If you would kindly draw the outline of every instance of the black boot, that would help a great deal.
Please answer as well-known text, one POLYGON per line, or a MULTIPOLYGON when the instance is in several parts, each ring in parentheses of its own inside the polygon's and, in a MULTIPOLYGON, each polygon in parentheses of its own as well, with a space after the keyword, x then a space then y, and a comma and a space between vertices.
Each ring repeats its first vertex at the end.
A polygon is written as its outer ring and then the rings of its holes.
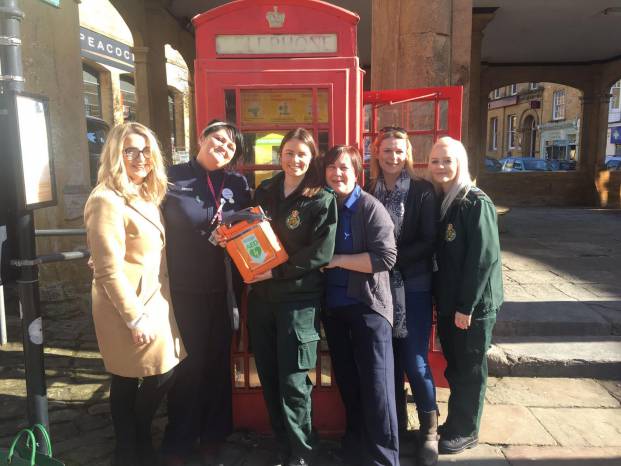
POLYGON ((418 464, 421 466, 436 466, 438 459, 438 436, 437 432, 438 422, 438 414, 436 410, 428 412, 422 412, 418 411, 418 416, 420 425, 419 438, 419 446, 417 455, 418 459, 418 464))

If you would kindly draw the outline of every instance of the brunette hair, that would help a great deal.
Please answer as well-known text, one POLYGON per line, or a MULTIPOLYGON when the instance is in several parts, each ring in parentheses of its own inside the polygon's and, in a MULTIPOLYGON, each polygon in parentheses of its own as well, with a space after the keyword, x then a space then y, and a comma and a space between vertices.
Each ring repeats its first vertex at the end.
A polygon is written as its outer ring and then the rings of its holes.
POLYGON ((315 141, 311 132, 304 128, 300 127, 289 131, 282 140, 278 150, 279 157, 282 158, 282 152, 286 143, 293 139, 297 139, 308 147, 311 153, 312 158, 307 171, 301 183, 300 187, 302 195, 306 197, 313 197, 323 188, 324 182, 324 176, 321 172, 320 162, 318 159, 319 153, 315 141))
POLYGON ((379 153, 379 149, 383 141, 387 139, 401 139, 406 141, 406 153, 405 168, 409 175, 413 180, 418 179, 414 172, 413 161, 413 152, 411 143, 406 130, 400 127, 394 126, 388 126, 380 129, 371 146, 371 154, 372 156, 369 162, 370 170, 370 180, 368 188, 369 192, 373 192, 378 179, 382 173, 382 171, 378 161, 379 153))
POLYGON ((131 122, 114 126, 108 135, 100 156, 100 166, 98 170, 97 186, 102 185, 119 193, 128 200, 137 197, 153 202, 159 205, 165 196, 167 185, 167 178, 160 146, 156 137, 150 129, 139 123, 131 122), (151 152, 150 163, 151 169, 140 186, 135 186, 129 178, 124 164, 123 147, 126 138, 132 134, 136 134, 144 137, 151 152))
POLYGON ((333 164, 344 154, 349 154, 352 165, 357 181, 360 181, 363 171, 363 165, 362 158, 358 149, 356 146, 348 145, 335 145, 322 157, 322 166, 324 173, 327 166, 333 164))
POLYGON ((228 165, 233 166, 237 163, 238 159, 244 152, 244 141, 242 133, 234 124, 216 119, 212 119, 208 124, 201 132, 201 139, 204 139, 212 133, 220 130, 225 129, 229 137, 236 145, 236 149, 232 159, 231 160, 228 165))

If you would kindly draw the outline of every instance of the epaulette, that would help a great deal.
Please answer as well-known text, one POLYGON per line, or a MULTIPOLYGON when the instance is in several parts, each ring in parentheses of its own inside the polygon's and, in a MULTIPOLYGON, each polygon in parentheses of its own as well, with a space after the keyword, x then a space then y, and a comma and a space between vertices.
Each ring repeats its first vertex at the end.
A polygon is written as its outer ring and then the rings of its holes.
POLYGON ((482 198, 487 197, 487 196, 484 191, 483 191, 479 188, 474 186, 469 190, 468 195, 472 195, 478 197, 478 198, 482 198))

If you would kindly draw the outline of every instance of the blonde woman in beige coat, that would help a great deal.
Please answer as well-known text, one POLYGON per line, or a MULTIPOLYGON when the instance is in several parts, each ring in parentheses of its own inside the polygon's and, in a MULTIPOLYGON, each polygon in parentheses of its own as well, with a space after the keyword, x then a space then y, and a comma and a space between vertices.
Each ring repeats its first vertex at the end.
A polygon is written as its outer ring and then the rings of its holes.
POLYGON ((112 129, 102 151, 97 185, 86 203, 85 220, 94 273, 92 286, 93 316, 98 343, 107 371, 112 374, 110 393, 111 411, 116 439, 114 464, 118 466, 151 465, 156 461, 151 440, 151 422, 160 402, 171 384, 175 366, 186 356, 171 306, 165 249, 165 233, 158 207, 165 194, 167 182, 161 154, 156 138, 149 129, 139 123, 126 123, 112 129))

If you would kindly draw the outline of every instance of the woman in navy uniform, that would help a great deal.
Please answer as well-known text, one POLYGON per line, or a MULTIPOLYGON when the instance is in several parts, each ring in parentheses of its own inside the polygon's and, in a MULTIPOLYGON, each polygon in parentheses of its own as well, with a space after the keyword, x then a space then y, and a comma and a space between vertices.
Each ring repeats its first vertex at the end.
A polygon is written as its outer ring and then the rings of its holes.
POLYGON ((447 420, 441 428, 440 453, 454 454, 478 445, 478 434, 485 395, 487 376, 487 364, 486 353, 490 345, 497 312, 503 301, 503 295, 499 239, 495 206, 484 192, 473 186, 468 169, 467 153, 462 143, 449 137, 443 137, 438 140, 432 149, 428 165, 432 182, 442 194, 441 217, 436 255, 437 261, 437 270, 434 274, 433 285, 438 315, 438 331, 447 365, 445 373, 450 389, 447 420))
POLYGON ((326 269, 326 309, 322 316, 336 378, 346 411, 346 430, 342 443, 343 457, 349 464, 360 466, 399 466, 398 434, 394 387, 392 337, 393 314, 389 272, 396 262, 397 252, 390 216, 382 204, 370 194, 363 191, 357 183, 362 174, 362 161, 358 150, 352 146, 334 146, 324 157, 326 183, 336 193, 339 210, 339 217, 334 255, 326 269))
POLYGON ((308 464, 313 447, 311 415, 311 395, 312 385, 307 372, 316 365, 317 347, 319 339, 317 313, 324 290, 324 278, 320 268, 328 264, 333 254, 337 219, 336 197, 323 188, 323 177, 318 167, 318 152, 312 135, 306 129, 298 128, 287 133, 281 143, 279 153, 283 171, 260 185, 255 192, 255 201, 271 218, 271 225, 289 256, 288 261, 254 279, 249 297, 248 326, 251 346, 256 358, 256 364, 273 430, 279 445, 280 464, 295 466, 308 464))
POLYGON ((412 389, 420 425, 417 454, 420 466, 431 466, 437 464, 438 454, 436 390, 428 359, 429 338, 432 324, 432 298, 431 294, 432 260, 435 244, 438 218, 437 199, 432 184, 414 175, 412 147, 407 133, 403 128, 391 126, 381 129, 373 144, 373 156, 371 160, 371 181, 367 189, 387 208, 394 227, 394 234, 397 244, 397 260, 395 268, 391 272, 391 283, 395 321, 393 331, 393 344, 395 356, 395 382, 398 412, 403 429, 407 428, 407 408, 403 386, 405 369, 412 389))
POLYGON ((199 140, 200 148, 198 155, 186 163, 170 167, 168 175, 170 185, 163 208, 168 242, 168 260, 172 299, 178 324, 189 355, 178 370, 174 384, 168 395, 168 422, 163 443, 163 452, 169 464, 182 464, 199 439, 201 453, 207 464, 214 460, 221 444, 232 431, 232 393, 230 367, 230 350, 232 327, 226 300, 226 280, 223 249, 210 243, 209 238, 223 212, 246 208, 250 202, 250 192, 246 179, 238 173, 229 170, 230 166, 242 152, 242 135, 234 125, 214 119, 202 132, 199 140))

